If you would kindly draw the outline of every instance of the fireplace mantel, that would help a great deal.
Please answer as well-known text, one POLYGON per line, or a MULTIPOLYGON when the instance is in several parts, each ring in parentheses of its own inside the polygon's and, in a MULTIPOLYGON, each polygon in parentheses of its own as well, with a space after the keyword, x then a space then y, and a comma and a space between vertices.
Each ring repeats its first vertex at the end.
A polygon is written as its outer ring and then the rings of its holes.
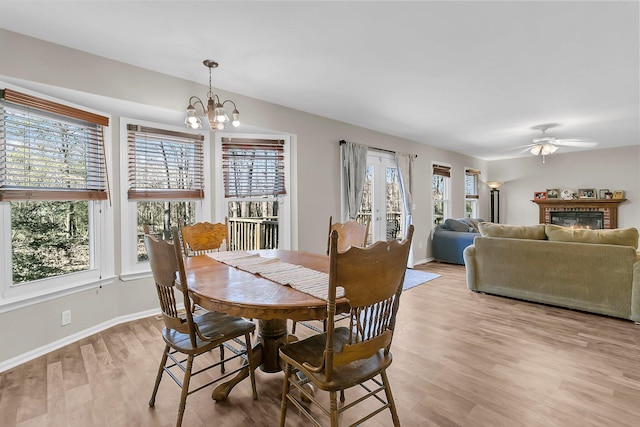
POLYGON ((575 199, 571 200, 557 199, 531 200, 539 206, 539 221, 542 225, 550 223, 550 213, 557 211, 602 211, 604 214, 604 229, 610 229, 617 228, 617 209, 619 204, 628 199, 575 199))

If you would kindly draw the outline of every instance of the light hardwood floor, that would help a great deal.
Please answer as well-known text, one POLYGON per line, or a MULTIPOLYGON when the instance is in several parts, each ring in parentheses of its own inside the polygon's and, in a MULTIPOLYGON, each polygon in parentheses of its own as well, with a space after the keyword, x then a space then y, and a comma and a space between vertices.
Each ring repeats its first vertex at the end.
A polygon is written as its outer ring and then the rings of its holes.
MULTIPOLYGON (((429 263, 418 267, 443 276, 404 292, 392 351, 394 358, 389 375, 402 426, 581 426, 640 426, 640 325, 627 321, 471 292, 466 287, 463 266, 429 263)), ((117 326, 0 374, 0 425, 4 427, 49 426, 172 426, 176 422, 179 388, 165 376, 161 385, 154 409, 147 407, 163 345, 160 335, 161 322, 154 317, 117 326)), ((213 403, 209 389, 189 396, 183 426, 276 426, 278 421, 282 374, 257 373, 259 400, 252 401, 249 382, 245 381, 233 390, 227 402, 213 403)), ((370 421, 367 426, 390 426, 390 417, 387 410, 370 421)), ((286 426, 307 426, 294 409, 290 407, 286 426)), ((300 328, 298 335, 303 335, 306 328, 300 328)))

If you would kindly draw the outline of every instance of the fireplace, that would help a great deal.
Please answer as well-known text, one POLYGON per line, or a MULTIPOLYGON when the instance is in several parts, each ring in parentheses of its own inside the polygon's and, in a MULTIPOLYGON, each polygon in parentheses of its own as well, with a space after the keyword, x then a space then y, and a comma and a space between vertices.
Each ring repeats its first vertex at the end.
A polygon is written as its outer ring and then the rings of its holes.
POLYGON ((571 226, 596 229, 610 229, 617 228, 617 213, 618 205, 627 199, 575 199, 571 200, 553 199, 547 199, 545 200, 531 200, 539 206, 539 222, 542 224, 554 224, 571 227, 571 226))
POLYGON ((571 228, 588 229, 602 229, 604 225, 604 212, 600 211, 595 212, 589 211, 550 211, 550 223, 553 224, 571 228))

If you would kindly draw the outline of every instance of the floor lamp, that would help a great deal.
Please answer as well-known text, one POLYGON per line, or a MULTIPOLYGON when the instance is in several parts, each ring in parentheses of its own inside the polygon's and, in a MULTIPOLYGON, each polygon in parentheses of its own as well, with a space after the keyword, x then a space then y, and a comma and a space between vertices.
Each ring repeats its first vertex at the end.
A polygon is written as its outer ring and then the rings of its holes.
POLYGON ((500 193, 498 189, 504 182, 491 181, 486 183, 491 189, 491 202, 490 221, 493 223, 499 223, 500 221, 499 215, 500 207, 500 193))

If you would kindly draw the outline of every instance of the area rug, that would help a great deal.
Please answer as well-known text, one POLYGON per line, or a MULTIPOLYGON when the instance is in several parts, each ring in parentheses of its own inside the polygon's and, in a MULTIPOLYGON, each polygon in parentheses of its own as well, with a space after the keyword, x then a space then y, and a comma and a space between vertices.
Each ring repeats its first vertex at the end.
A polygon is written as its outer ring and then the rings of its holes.
POLYGON ((441 275, 413 269, 407 269, 405 275, 403 286, 403 290, 407 290, 419 285, 427 282, 436 278, 440 277, 441 275))

